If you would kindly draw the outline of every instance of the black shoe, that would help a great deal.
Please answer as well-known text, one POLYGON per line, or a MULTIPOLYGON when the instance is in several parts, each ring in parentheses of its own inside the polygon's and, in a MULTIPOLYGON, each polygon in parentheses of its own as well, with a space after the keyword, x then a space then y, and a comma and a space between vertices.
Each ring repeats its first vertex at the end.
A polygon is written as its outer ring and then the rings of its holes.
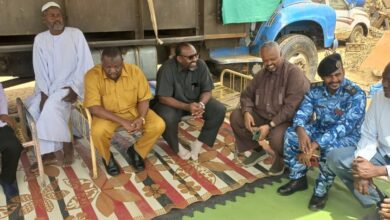
POLYGON ((128 163, 131 165, 133 165, 134 161, 134 145, 131 145, 127 150, 128 159, 128 163))
POLYGON ((115 176, 119 174, 120 173, 120 169, 116 163, 113 157, 112 153, 110 154, 110 158, 108 162, 108 164, 103 158, 104 165, 108 174, 112 176, 115 176))
POLYGON ((132 165, 133 167, 136 171, 137 172, 143 171, 145 169, 145 165, 143 159, 135 150, 133 146, 132 146, 128 148, 127 152, 129 156, 130 160, 129 161, 132 165))
POLYGON ((283 174, 285 169, 283 158, 282 158, 278 156, 277 156, 274 161, 274 162, 270 168, 268 174, 271 176, 278 176, 283 174))
POLYGON ((317 211, 324 208, 326 204, 327 200, 327 195, 325 195, 321 197, 316 196, 313 194, 311 198, 309 203, 308 208, 313 211, 317 211))
POLYGON ((0 180, 0 183, 3 189, 7 201, 11 201, 11 199, 19 195, 19 192, 15 182, 13 183, 9 183, 5 181, 0 180))
POLYGON ((286 196, 293 194, 295 192, 305 190, 308 188, 307 180, 306 176, 304 176, 296 180, 291 180, 286 184, 278 188, 277 192, 281 195, 286 196))

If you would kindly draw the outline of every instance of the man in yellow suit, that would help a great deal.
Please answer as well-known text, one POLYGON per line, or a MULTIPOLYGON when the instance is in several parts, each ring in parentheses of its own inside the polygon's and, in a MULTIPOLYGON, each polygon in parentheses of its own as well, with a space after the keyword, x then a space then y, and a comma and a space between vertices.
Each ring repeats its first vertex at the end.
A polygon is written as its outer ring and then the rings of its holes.
POLYGON ((94 143, 104 162, 107 173, 113 176, 118 175, 120 171, 118 166, 109 150, 110 142, 115 130, 121 126, 130 133, 141 131, 142 135, 127 151, 131 163, 136 171, 142 171, 145 167, 143 160, 151 150, 156 141, 164 131, 165 127, 165 123, 156 113, 149 109, 149 101, 152 96, 148 83, 142 71, 136 65, 124 63, 121 52, 118 48, 105 48, 102 53, 101 58, 101 64, 97 65, 87 72, 85 79, 85 97, 84 104, 89 110, 93 116, 91 133, 94 143))

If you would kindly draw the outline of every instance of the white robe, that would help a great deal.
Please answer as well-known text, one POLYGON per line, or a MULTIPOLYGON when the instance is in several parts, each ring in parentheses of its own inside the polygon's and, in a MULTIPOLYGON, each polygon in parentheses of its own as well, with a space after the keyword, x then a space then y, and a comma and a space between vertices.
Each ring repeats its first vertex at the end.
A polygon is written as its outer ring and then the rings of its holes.
POLYGON ((53 35, 48 31, 42 32, 35 37, 33 49, 33 62, 36 84, 34 93, 27 101, 27 105, 30 112, 36 121, 38 138, 40 142, 41 154, 45 154, 57 151, 62 148, 64 142, 71 142, 71 136, 68 124, 71 110, 71 104, 62 100, 68 93, 69 89, 63 89, 63 87, 70 87, 77 93, 79 97, 83 98, 84 86, 84 75, 93 65, 92 55, 82 32, 78 28, 65 27, 64 32, 59 35, 53 35), (49 96, 41 113, 39 107, 41 99, 41 91, 49 96))

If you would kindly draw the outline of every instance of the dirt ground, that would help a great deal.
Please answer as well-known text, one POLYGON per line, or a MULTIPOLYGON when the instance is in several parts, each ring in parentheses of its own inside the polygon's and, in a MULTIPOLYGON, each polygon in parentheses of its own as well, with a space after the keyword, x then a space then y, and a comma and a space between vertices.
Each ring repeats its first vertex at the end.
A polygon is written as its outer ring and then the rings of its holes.
POLYGON ((348 51, 345 44, 340 46, 336 51, 342 55, 343 59, 344 66, 346 71, 346 77, 361 86, 364 90, 368 92, 370 85, 374 84, 381 80, 380 76, 383 70, 383 67, 361 68, 361 64, 366 60, 368 56, 372 59, 375 60, 377 56, 379 56, 382 54, 370 54, 375 48, 379 40, 381 39, 381 42, 386 41, 390 41, 390 39, 382 39, 383 32, 379 30, 373 30, 377 33, 374 36, 370 34, 367 38, 364 39, 364 45, 362 50, 356 52, 348 51))

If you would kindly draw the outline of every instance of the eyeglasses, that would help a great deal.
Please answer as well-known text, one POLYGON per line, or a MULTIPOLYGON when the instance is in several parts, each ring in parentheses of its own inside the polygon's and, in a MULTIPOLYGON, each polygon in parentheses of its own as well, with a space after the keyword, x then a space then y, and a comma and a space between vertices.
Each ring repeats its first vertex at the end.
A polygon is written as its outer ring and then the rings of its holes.
POLYGON ((187 56, 181 55, 180 56, 187 58, 189 60, 193 60, 195 58, 199 58, 199 54, 198 53, 191 55, 187 56))

